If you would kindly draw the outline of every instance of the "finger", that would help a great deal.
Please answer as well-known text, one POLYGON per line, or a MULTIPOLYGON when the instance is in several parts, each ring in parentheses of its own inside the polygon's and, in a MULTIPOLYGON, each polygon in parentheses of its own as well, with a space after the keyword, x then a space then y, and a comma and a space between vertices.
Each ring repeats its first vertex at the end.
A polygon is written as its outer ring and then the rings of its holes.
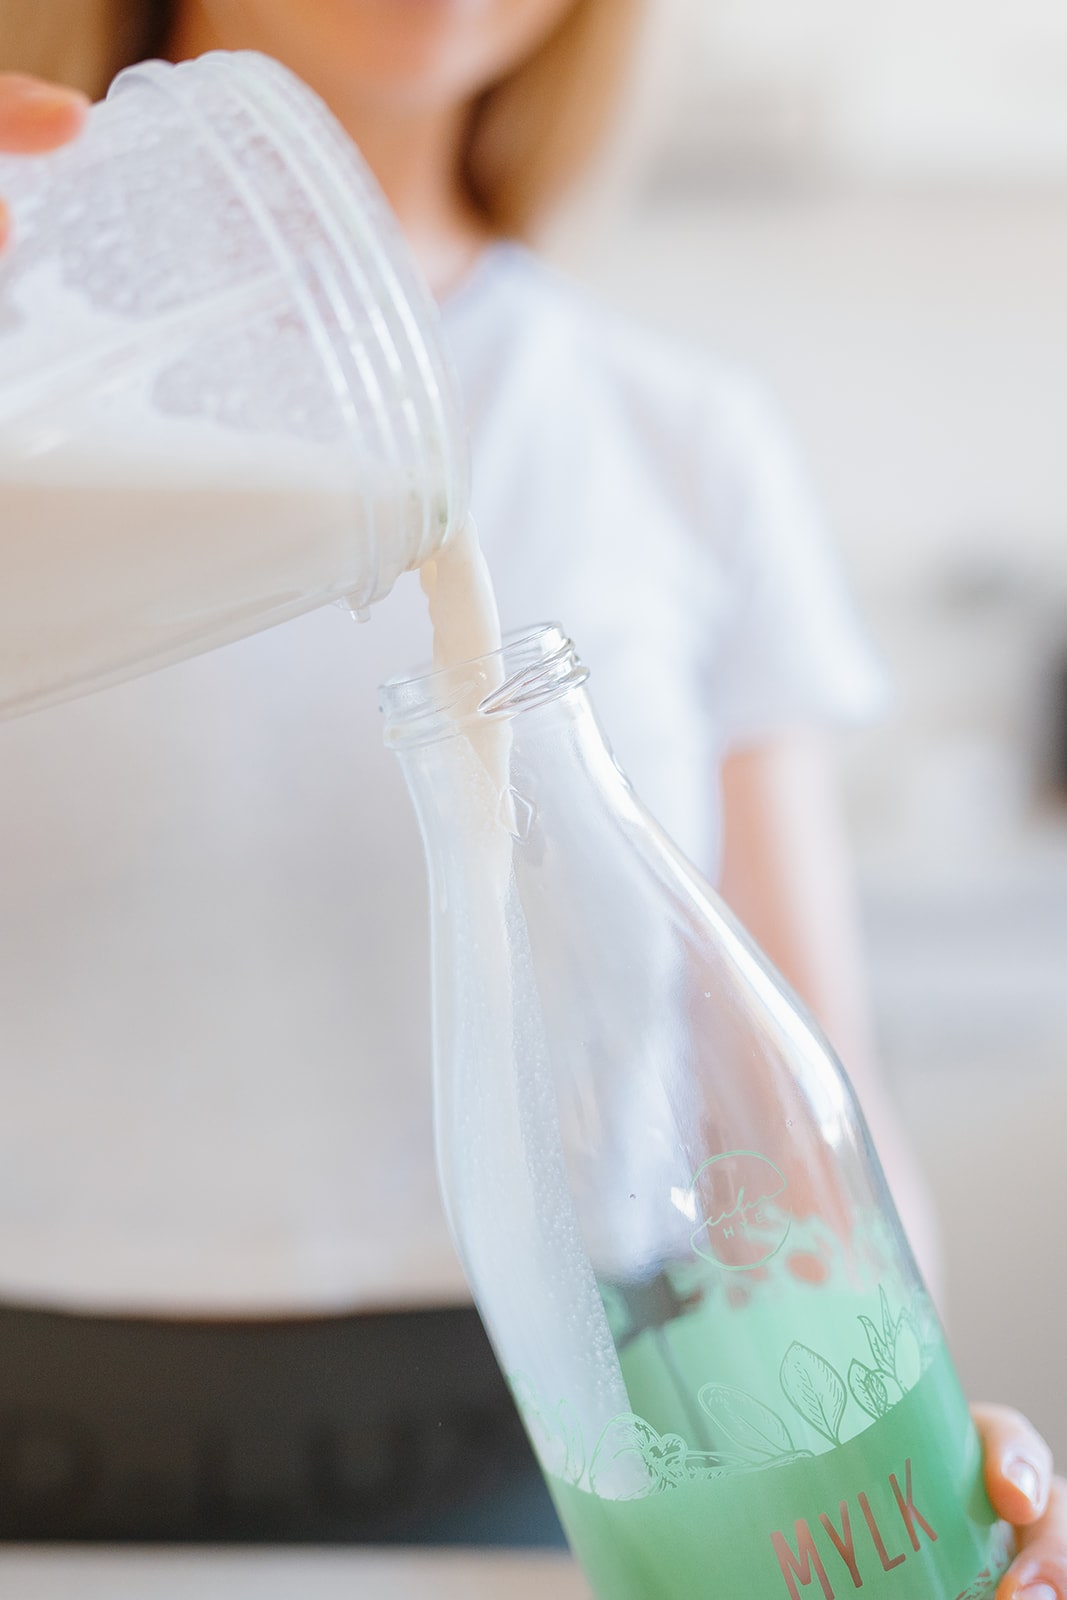
POLYGON ((10 219, 8 209, 2 200, 0 200, 0 250, 2 250, 8 239, 10 232, 10 219))
POLYGON ((21 154, 36 154, 51 150, 73 139, 81 129, 90 102, 79 92, 19 74, 0 74, 0 150, 21 154))
POLYGON ((1037 1522, 1019 1533, 1020 1553, 996 1589, 996 1600, 1067 1600, 1067 1481, 1059 1478, 1053 1480, 1046 1511, 1037 1522))
POLYGON ((985 1481, 990 1500, 998 1515, 1019 1529, 1034 1524, 1046 1509, 1052 1477, 1052 1457, 1049 1447, 1034 1427, 1017 1412, 1008 1407, 983 1405, 974 1407, 972 1413, 985 1450, 985 1481))

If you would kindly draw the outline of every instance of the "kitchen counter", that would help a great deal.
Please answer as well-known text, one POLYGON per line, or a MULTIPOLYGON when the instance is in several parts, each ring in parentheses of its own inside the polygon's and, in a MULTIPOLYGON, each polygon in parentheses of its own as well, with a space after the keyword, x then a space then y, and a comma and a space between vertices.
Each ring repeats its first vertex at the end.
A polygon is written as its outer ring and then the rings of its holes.
POLYGON ((341 1600, 531 1600, 588 1600, 588 1590, 571 1560, 563 1554, 344 1549, 234 1548, 189 1550, 167 1547, 10 1546, 0 1548, 0 1593, 8 1600, 157 1600, 341 1600))

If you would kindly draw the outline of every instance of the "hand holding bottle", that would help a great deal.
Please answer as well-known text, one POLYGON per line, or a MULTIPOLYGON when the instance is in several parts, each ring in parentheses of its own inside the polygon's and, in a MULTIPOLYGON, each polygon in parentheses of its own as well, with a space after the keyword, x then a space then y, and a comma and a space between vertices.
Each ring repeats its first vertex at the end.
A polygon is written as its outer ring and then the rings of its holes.
POLYGON ((998 1514, 1014 1526, 1019 1553, 998 1587, 995 1600, 1064 1600, 1067 1595, 1067 1481, 1053 1475, 1051 1452, 1044 1440, 1024 1417, 1010 1408, 994 1405, 976 1405, 971 1410, 985 1454, 985 1483, 991 1501, 998 1514))
MULTIPOLYGON (((84 122, 89 101, 79 92, 20 74, 0 73, 0 151, 15 154, 39 154, 56 148, 76 137, 84 122)), ((8 213, 0 197, 0 248, 5 243, 9 229, 8 213)))

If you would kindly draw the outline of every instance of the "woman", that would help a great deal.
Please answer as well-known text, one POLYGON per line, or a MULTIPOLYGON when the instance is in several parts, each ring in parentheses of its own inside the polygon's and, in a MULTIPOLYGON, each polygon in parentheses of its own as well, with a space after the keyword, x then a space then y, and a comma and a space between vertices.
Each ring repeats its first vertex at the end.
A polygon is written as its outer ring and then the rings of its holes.
MULTIPOLYGON (((302 1355, 294 1324, 260 1326, 242 1352, 242 1374, 292 1339, 293 1361, 363 1365, 404 1343, 413 1368, 460 1388, 470 1358, 461 1280, 445 1239, 430 1172, 421 887, 414 829, 373 723, 373 683, 426 650, 417 596, 397 594, 353 642, 333 613, 3 729, 0 866, 5 876, 3 1058, 19 1060, 21 1086, 3 1089, 12 1145, 46 1127, 51 1157, 39 1177, 23 1174, 0 1234, 0 1284, 10 1298, 111 1313, 65 1329, 73 1340, 125 1336, 116 1311, 160 1317, 318 1317, 319 1357, 302 1355), (364 685, 364 727, 352 727, 352 676, 364 685), (399 1306, 446 1309, 423 1315, 372 1315, 399 1306)), ((0 23, 0 64, 76 82, 95 94, 118 66, 149 51, 180 59, 214 48, 259 48, 288 63, 325 98, 370 160, 443 306, 472 420, 477 511, 508 624, 560 613, 594 668, 597 701, 638 790, 723 893, 822 1021, 851 1069, 928 1277, 934 1271, 925 1199, 870 1062, 841 844, 818 726, 868 709, 878 683, 814 526, 802 477, 760 395, 740 376, 685 356, 612 319, 510 242, 535 233, 604 134, 634 51, 641 11, 623 0, 489 0, 478 6, 422 0, 198 0, 113 6, 45 0, 28 19, 0 23)), ((1025 1544, 1001 1594, 1067 1595, 1067 1523, 1042 1440, 1013 1412, 982 1408, 990 1493, 1025 1544)), ((42 150, 77 134, 84 102, 34 81, 8 76, 0 93, 0 142, 10 150, 42 150)), ((390 1524, 397 1484, 385 1483, 373 1536, 446 1536, 426 1511, 390 1524)), ((318 1445, 319 1481, 343 1478, 344 1441, 318 1445)), ((215 1373, 220 1359, 207 1331, 198 1358, 215 1373)))

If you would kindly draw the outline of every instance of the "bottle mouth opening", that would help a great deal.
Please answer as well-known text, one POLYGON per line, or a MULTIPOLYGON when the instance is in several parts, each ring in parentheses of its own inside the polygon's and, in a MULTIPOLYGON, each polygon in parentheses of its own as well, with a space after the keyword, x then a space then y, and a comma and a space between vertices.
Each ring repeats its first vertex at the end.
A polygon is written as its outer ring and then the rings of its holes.
POLYGON ((436 672, 427 664, 415 672, 390 678, 379 689, 379 707, 385 720, 384 740, 389 747, 398 750, 469 732, 472 726, 508 719, 520 712, 555 699, 587 681, 588 670, 578 657, 572 642, 558 623, 546 623, 505 634, 501 649, 436 672))

